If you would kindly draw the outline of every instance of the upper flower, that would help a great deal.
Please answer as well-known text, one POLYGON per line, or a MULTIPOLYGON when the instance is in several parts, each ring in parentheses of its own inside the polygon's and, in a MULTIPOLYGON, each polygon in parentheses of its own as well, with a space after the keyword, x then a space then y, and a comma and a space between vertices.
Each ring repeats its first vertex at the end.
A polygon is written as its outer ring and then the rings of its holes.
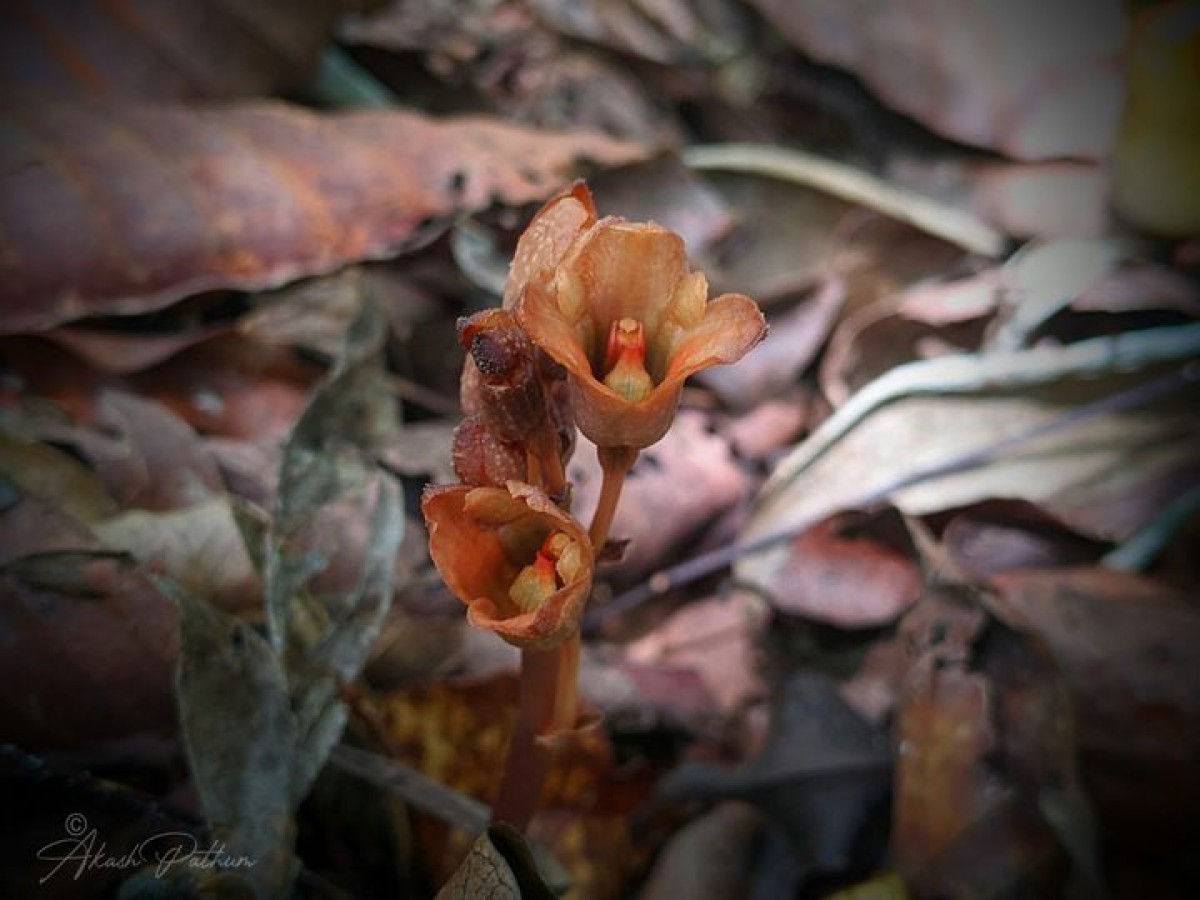
POLYGON ((462 485, 426 488, 421 505, 430 534, 430 555, 448 587, 468 607, 468 619, 473 625, 493 631, 517 647, 542 649, 556 646, 576 631, 592 581, 594 554, 585 530, 541 490, 512 480, 504 487, 477 487, 462 485))
POLYGON ((504 299, 532 340, 568 371, 579 429, 600 447, 645 447, 660 439, 671 424, 685 378, 705 368, 738 360, 766 335, 767 326, 755 302, 741 294, 725 294, 708 303, 708 287, 703 273, 690 271, 682 238, 655 223, 631 223, 616 217, 597 219, 588 188, 579 183, 541 208, 518 243, 504 299))

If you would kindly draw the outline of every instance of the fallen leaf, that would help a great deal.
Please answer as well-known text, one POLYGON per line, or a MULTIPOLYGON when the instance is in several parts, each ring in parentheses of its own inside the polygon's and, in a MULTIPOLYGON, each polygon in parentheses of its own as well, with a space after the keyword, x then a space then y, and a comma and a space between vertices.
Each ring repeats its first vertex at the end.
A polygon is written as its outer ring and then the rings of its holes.
POLYGON ((1139 844, 1142 829, 1178 828, 1183 833, 1195 833, 1195 820, 1191 813, 1200 803, 1200 783, 1192 762, 1200 751, 1200 688, 1193 653, 1200 636, 1200 619, 1188 597, 1150 579, 1101 567, 1004 573, 993 577, 997 595, 989 600, 998 615, 1018 629, 1027 630, 1045 642, 1075 697, 1085 772, 1106 827, 1139 844))
POLYGON ((853 71, 888 104, 951 139, 1001 151, 1018 159, 1105 158, 1112 150, 1123 97, 1119 59, 1127 33, 1123 7, 1113 0, 1097 4, 1085 0, 1048 6, 1031 2, 1003 3, 981 0, 947 9, 933 2, 881 9, 869 2, 841 4, 833 11, 816 2, 796 4, 779 0, 754 0, 754 4, 790 42, 818 61, 853 71))
POLYGON ((942 541, 954 563, 968 576, 982 579, 1008 570, 1061 567, 1096 563, 1105 552, 1108 545, 1075 532, 1064 523, 1027 501, 997 498, 943 514, 948 520, 942 532, 942 541))
POLYGON ((49 551, 41 558, 7 563, 0 573, 0 631, 4 636, 4 652, 0 654, 0 677, 8 687, 0 695, 0 720, 5 738, 27 749, 72 748, 149 731, 167 735, 175 729, 170 679, 177 646, 177 615, 171 604, 143 577, 121 562, 94 552, 49 551))
POLYGON ((188 507, 206 500, 222 492, 223 485, 216 461, 191 428, 159 404, 128 393, 107 390, 99 395, 95 414, 97 425, 110 430, 117 441, 100 441, 83 431, 77 445, 90 460, 124 509, 168 510, 188 507))
POLYGON ((915 550, 901 516, 891 507, 875 513, 845 512, 829 517, 804 532, 788 544, 787 559, 765 586, 774 607, 785 613, 847 629, 879 627, 895 620, 918 600, 922 592, 923 580, 915 550))
POLYGON ((997 309, 1000 292, 999 276, 989 271, 973 277, 945 282, 921 283, 899 294, 862 307, 841 320, 828 343, 820 367, 821 386, 827 399, 836 406, 842 404, 858 389, 896 365, 922 358, 929 341, 936 340, 942 355, 954 348, 961 351, 978 349, 985 326, 997 309))
MULTIPOLYGON (((742 537, 748 540, 861 504, 863 498, 915 474, 1062 417, 1082 403, 1129 386, 1128 368, 1147 368, 1170 354, 1190 354, 1190 336, 1181 329, 1165 328, 1059 347, 1043 347, 1011 353, 940 358, 896 367, 858 392, 778 465, 760 495, 742 537), (1113 363, 1118 345, 1131 350, 1130 365, 1113 363), (1142 365, 1131 361, 1145 351, 1142 365)), ((1111 539, 1126 535, 1155 513, 1137 497, 1150 483, 1169 483, 1194 470, 1194 441, 1185 409, 1193 402, 1185 391, 1131 412, 1096 416, 1028 443, 971 469, 893 491, 888 499, 907 515, 921 515, 994 497, 1028 499, 1088 536, 1111 539)), ((734 571, 752 584, 768 585, 786 558, 786 548, 778 547, 739 559, 734 571)))
POLYGON ((573 175, 573 167, 583 158, 610 163, 630 162, 646 155, 641 147, 592 134, 540 132, 478 117, 439 121, 401 110, 358 112, 321 116, 288 107, 261 104, 206 110, 140 105, 41 105, 9 96, 0 116, 22 139, 6 142, 3 223, 14 242, 4 264, 4 331, 42 329, 86 315, 134 314, 161 308, 188 294, 219 288, 262 289, 334 269, 349 262, 392 256, 426 241, 459 212, 479 210, 497 201, 515 205, 541 200, 573 175), (75 186, 80 178, 92 185, 85 194, 75 186))
POLYGON ((164 512, 129 511, 95 524, 92 529, 106 548, 127 553, 154 571, 169 577, 190 593, 225 610, 244 610, 257 603, 262 596, 262 582, 248 554, 228 498, 217 496, 188 508, 164 512))
POLYGON ((189 347, 226 333, 229 329, 224 324, 164 333, 124 332, 85 327, 62 326, 42 333, 42 337, 68 349, 87 364, 104 373, 118 375, 140 372, 166 361, 189 347))
POLYGON ((106 389, 137 393, 160 402, 199 432, 237 437, 251 437, 278 440, 286 433, 302 409, 310 389, 322 370, 315 364, 299 359, 288 349, 263 346, 236 335, 224 335, 191 346, 164 363, 131 375, 111 375, 91 368, 72 353, 38 336, 0 337, 0 360, 15 378, 22 395, 34 395, 52 400, 79 422, 95 423, 97 397, 106 389))
POLYGON ((134 2, 116 9, 96 0, 6 8, 0 24, 0 78, 9 90, 35 88, 48 94, 93 98, 118 96, 160 100, 238 97, 272 93, 299 84, 315 72, 318 58, 332 28, 337 5, 329 0, 304 0, 300 3, 271 0, 237 12, 215 0, 197 3, 134 2))
POLYGON ((291 813, 308 788, 297 779, 296 750, 306 736, 299 731, 283 666, 265 639, 250 626, 183 592, 171 592, 180 610, 180 650, 177 678, 179 714, 188 753, 190 771, 205 814, 216 839, 222 841, 230 858, 247 857, 255 864, 232 873, 267 896, 285 894, 299 870, 292 849, 295 833, 291 813))
MULTIPOLYGON (((665 147, 678 139, 678 123, 625 66, 578 43, 570 43, 541 23, 526 4, 426 4, 390 3, 364 13, 343 17, 339 34, 347 43, 421 55, 424 77, 430 75, 457 91, 466 83, 484 97, 490 109, 506 119, 544 127, 585 128, 665 147)), ((412 102, 428 103, 428 97, 419 95, 412 102)))
POLYGON ((519 832, 502 823, 491 827, 477 839, 467 856, 451 878, 437 893, 435 900, 473 900, 485 897, 491 900, 552 900, 556 895, 546 886, 537 870, 532 854, 519 832))
POLYGON ((745 37, 745 23, 736 4, 714 2, 696 3, 685 0, 656 0, 652 3, 599 1, 567 2, 560 0, 525 0, 541 21, 562 34, 661 64, 696 63, 702 60, 715 62, 728 57, 745 37))
POLYGON ((673 900, 680 897, 703 897, 707 900, 736 900, 750 895, 752 862, 762 827, 762 817, 747 803, 727 800, 681 828, 667 844, 638 895, 638 900, 673 900))
POLYGON ((791 675, 775 696, 771 729, 760 756, 731 772, 701 763, 684 763, 662 779, 655 793, 663 801, 736 797, 748 800, 788 833, 797 862, 807 871, 838 871, 850 864, 852 846, 885 793, 891 764, 886 735, 854 714, 839 697, 835 683, 824 675, 802 672, 791 675))
POLYGON ((1049 239, 1085 237, 1097 237, 1110 231, 1112 226, 1109 204, 1111 177, 1107 170, 1098 165, 1072 162, 1051 161, 1019 164, 991 163, 973 167, 969 171, 968 205, 982 218, 1015 237, 1049 239))
POLYGON ((33 497, 79 523, 91 523, 116 513, 119 507, 98 476, 71 456, 50 446, 0 431, 0 472, 22 493, 33 497))
POLYGON ((689 603, 653 629, 649 634, 627 645, 625 651, 629 660, 645 665, 669 666, 694 672, 715 699, 719 715, 730 716, 764 694, 765 688, 760 672, 759 648, 768 624, 768 611, 761 598, 748 592, 736 591, 729 596, 709 598, 689 603))

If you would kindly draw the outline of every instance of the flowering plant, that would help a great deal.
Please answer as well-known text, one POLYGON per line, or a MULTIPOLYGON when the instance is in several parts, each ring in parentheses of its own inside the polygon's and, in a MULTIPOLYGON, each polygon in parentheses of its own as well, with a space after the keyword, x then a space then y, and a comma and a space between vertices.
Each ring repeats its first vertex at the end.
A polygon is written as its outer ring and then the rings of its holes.
POLYGON ((704 274, 690 270, 681 238, 659 225, 598 216, 588 187, 578 182, 542 207, 519 240, 500 309, 487 310, 460 322, 458 336, 467 353, 461 387, 465 418, 455 434, 454 463, 462 484, 427 488, 422 500, 432 559, 449 588, 467 607, 469 620, 522 649, 520 709, 493 817, 523 829, 534 811, 557 736, 576 727, 579 624, 626 476, 640 450, 659 440, 670 428, 686 377, 710 366, 738 360, 766 335, 766 322, 752 299, 729 293, 710 301, 704 274), (569 512, 570 492, 565 473, 576 426, 597 445, 604 478, 596 511, 587 530, 569 512))

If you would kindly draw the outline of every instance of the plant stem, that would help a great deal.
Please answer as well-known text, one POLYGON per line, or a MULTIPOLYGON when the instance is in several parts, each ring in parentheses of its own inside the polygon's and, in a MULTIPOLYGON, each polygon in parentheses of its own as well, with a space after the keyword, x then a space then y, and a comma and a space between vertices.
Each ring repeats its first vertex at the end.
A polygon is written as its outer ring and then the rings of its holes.
POLYGON ((599 448, 598 454, 603 474, 603 479, 599 500, 589 530, 589 536, 595 552, 599 556, 607 539, 626 477, 638 455, 638 449, 633 447, 599 448))
MULTIPOLYGON (((517 716, 497 799, 493 808, 492 821, 506 823, 523 832, 536 810, 555 751, 555 735, 574 729, 578 718, 578 669, 581 647, 581 634, 577 631, 562 644, 549 650, 526 649, 522 651, 517 716)), ((599 452, 603 475, 600 497, 589 530, 590 541, 598 554, 607 538, 626 476, 638 454, 637 448, 601 448, 599 452)))
POLYGON ((548 650, 524 649, 521 656, 518 711, 505 768, 492 816, 494 822, 504 822, 524 832, 537 808, 545 779, 554 755, 553 734, 574 728, 578 713, 576 682, 580 647, 580 636, 577 632, 563 644, 548 650))

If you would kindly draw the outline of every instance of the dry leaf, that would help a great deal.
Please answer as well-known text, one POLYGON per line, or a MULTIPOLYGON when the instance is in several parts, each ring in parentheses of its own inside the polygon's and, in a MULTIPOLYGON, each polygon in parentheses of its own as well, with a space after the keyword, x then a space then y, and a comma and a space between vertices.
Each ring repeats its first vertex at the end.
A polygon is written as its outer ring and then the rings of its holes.
POLYGON ((75 0, 31 5, 17 4, 6 7, 0 20, 0 79, 10 91, 13 85, 58 94, 90 98, 117 96, 159 100, 239 97, 270 93, 299 84, 313 74, 331 30, 338 4, 329 0, 262 0, 236 9, 217 0, 140 0, 114 7, 99 0, 75 0))
MULTIPOLYGON (((1009 354, 952 357, 908 364, 894 369, 859 392, 777 466, 748 522, 745 537, 750 539, 860 504, 863 497, 903 478, 1056 419, 1081 403, 1128 387, 1132 377, 1116 373, 1113 339, 1099 339, 1062 348, 1049 347, 1009 354)), ((1128 534, 1155 514, 1145 495, 1194 474, 1195 440, 1189 410, 1195 401, 1183 392, 1132 412, 1097 416, 1004 453, 1002 459, 894 492, 890 499, 903 513, 919 515, 994 497, 1021 498, 1035 503, 1085 534, 1108 539, 1128 534)), ((1123 336, 1147 354, 1143 367, 1156 357, 1189 352, 1191 338, 1175 328, 1123 336)), ((757 584, 768 584, 787 554, 778 548, 740 559, 737 574, 757 584)))
POLYGON ((754 0, 753 4, 794 44, 818 61, 852 70, 891 106, 952 139, 1002 151, 1019 159, 1102 158, 1111 153, 1123 96, 1119 58, 1126 35, 1125 13, 1117 0, 1075 0, 1048 5, 1030 1, 979 0, 948 6, 935 2, 880 6, 868 0, 839 4, 834 9, 818 1, 798 3, 781 0, 754 0))
POLYGON ((696 673, 715 700, 717 712, 726 716, 733 714, 764 694, 765 688, 760 672, 759 647, 768 625, 768 610, 760 597, 749 592, 736 591, 727 597, 713 597, 689 603, 657 626, 648 634, 626 646, 629 661, 646 665, 668 666, 696 673))
POLYGON ((0 629, 8 643, 0 659, 0 678, 7 687, 0 695, 0 720, 4 736, 28 749, 81 747, 95 741, 125 737, 147 731, 169 733, 175 728, 170 679, 177 646, 177 615, 170 602, 143 578, 118 561, 90 552, 51 552, 37 559, 8 563, 0 574, 0 629))
POLYGON ((93 530, 107 548, 128 553, 151 570, 171 578, 189 593, 226 610, 246 609, 261 598, 262 584, 247 552, 230 503, 226 497, 217 496, 193 506, 167 512, 129 511, 94 525, 93 530))
POLYGON ((775 607, 786 613, 848 629, 879 627, 895 620, 920 598, 923 581, 914 547, 900 515, 891 507, 876 513, 844 512, 824 520, 789 542, 787 560, 765 586, 775 607))
POLYGON ((1190 598, 1152 580, 1107 569, 1083 568, 1001 574, 992 579, 998 594, 990 601, 999 616, 1045 641, 1076 699, 1084 764, 1104 821, 1123 835, 1136 837, 1139 827, 1193 829, 1196 821, 1191 813, 1200 803, 1200 784, 1193 761, 1200 752, 1200 673, 1195 664, 1195 649, 1200 639, 1200 619, 1190 598))
POLYGON ((3 264, 3 331, 42 329, 86 315, 133 314, 161 308, 184 296, 217 288, 260 289, 332 270, 349 262, 392 256, 428 240, 456 214, 500 202, 516 205, 540 199, 570 178, 581 159, 622 164, 645 156, 640 147, 595 135, 538 132, 479 117, 437 121, 406 111, 359 112, 322 116, 283 106, 263 104, 216 109, 137 105, 90 106, 70 104, 49 107, 6 96, 0 119, 24 139, 6 144, 3 225, 13 242, 3 264), (92 185, 86 194, 76 189, 79 178, 92 185))

